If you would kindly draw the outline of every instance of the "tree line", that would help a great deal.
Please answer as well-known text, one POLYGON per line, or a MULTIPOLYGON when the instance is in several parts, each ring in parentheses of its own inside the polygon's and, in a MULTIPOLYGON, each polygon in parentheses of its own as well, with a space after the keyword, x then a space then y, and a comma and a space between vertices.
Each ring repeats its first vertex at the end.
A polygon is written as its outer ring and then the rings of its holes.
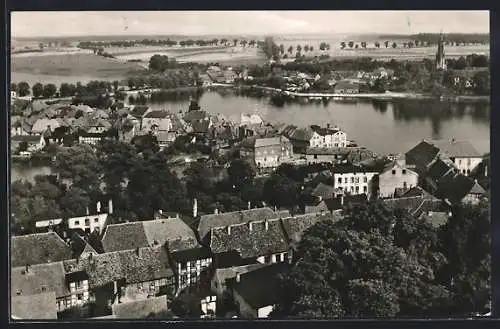
POLYGON ((107 47, 125 47, 148 46, 165 46, 169 47, 178 46, 184 47, 199 46, 235 46, 239 45, 243 47, 249 46, 254 48, 260 44, 257 40, 251 39, 252 40, 233 38, 234 39, 222 38, 215 38, 207 40, 205 39, 188 39, 184 40, 158 39, 146 39, 140 40, 128 40, 106 41, 83 41, 78 44, 78 47, 84 49, 99 49, 107 47))

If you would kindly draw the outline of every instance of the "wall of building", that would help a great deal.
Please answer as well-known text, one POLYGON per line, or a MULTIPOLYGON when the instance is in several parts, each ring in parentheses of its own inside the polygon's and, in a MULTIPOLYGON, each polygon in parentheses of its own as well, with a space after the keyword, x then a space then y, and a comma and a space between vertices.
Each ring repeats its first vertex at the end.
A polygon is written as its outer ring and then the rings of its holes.
POLYGON ((257 318, 258 314, 257 310, 254 309, 239 295, 236 290, 233 289, 233 296, 234 302, 236 306, 241 317, 248 318, 257 318))
POLYGON ((83 230, 92 232, 97 229, 102 232, 105 227, 108 215, 107 213, 103 213, 105 214, 92 215, 72 218, 68 219, 68 227, 71 229, 76 229, 78 228, 83 230))
POLYGON ((201 307, 202 313, 206 316, 202 315, 201 318, 210 317, 209 313, 213 313, 214 317, 216 313, 216 306, 217 298, 214 294, 214 296, 208 296, 201 300, 201 307))
POLYGON ((269 305, 258 309, 257 312, 258 314, 258 318, 268 318, 270 313, 271 313, 273 309, 273 305, 269 305))
POLYGON ((159 294, 161 286, 165 286, 174 283, 165 278, 155 280, 147 281, 137 283, 127 284, 121 288, 121 293, 120 302, 126 302, 138 300, 143 300, 149 297, 155 296, 159 294))
POLYGON ((307 154, 306 156, 306 160, 308 164, 317 163, 333 163, 337 162, 337 156, 332 154, 321 154, 315 155, 311 154, 307 154))
POLYGON ((181 290, 191 285, 196 284, 199 280, 202 271, 206 269, 211 266, 212 262, 212 258, 205 258, 207 259, 202 259, 191 261, 184 263, 178 263, 177 268, 179 287, 181 290))
POLYGON ((464 158, 456 158, 454 159, 454 163, 457 167, 461 173, 468 176, 472 170, 478 166, 482 161, 482 157, 466 157, 464 158))
POLYGON ((462 202, 466 204, 470 204, 475 205, 479 203, 481 198, 480 197, 480 196, 473 194, 470 194, 466 195, 462 201, 462 202))
POLYGON ((289 262, 291 259, 291 253, 289 252, 280 252, 282 253, 277 253, 265 256, 261 256, 257 258, 257 262, 263 264, 270 264, 284 262, 289 262))
POLYGON ((373 177, 378 173, 372 172, 367 172, 365 173, 359 172, 355 173, 334 173, 334 188, 338 188, 343 189, 344 192, 349 193, 354 195, 359 194, 366 194, 370 196, 372 192, 372 185, 373 177))
POLYGON ((403 167, 395 166, 391 169, 379 175, 379 197, 384 198, 394 197, 395 188, 411 188, 417 186, 418 182, 418 174, 403 167))
POLYGON ((340 131, 334 134, 322 136, 315 132, 314 132, 312 137, 310 141, 310 146, 313 147, 324 148, 343 147, 347 147, 347 138, 344 132, 340 131))

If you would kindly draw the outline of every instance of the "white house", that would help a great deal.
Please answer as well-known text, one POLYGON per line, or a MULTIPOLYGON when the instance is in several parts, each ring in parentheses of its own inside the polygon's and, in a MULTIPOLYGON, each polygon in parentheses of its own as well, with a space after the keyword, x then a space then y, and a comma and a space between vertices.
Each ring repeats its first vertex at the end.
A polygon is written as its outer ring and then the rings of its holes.
POLYGON ((408 190, 418 185, 418 174, 415 172, 407 168, 403 160, 398 160, 387 165, 384 169, 379 175, 379 197, 384 198, 390 198, 394 197, 397 189, 408 190))
POLYGON ((331 129, 328 123, 326 128, 320 127, 316 125, 311 126, 313 133, 309 143, 311 148, 325 148, 342 147, 346 147, 348 143, 346 133, 337 128, 331 129))
POLYGON ((349 165, 338 165, 333 168, 334 184, 334 188, 343 190, 344 192, 352 195, 365 194, 369 197, 372 193, 373 187, 373 178, 379 173, 373 169, 367 169, 360 167, 349 165))
POLYGON ((454 139, 450 140, 434 140, 429 142, 439 149, 439 154, 447 157, 452 160, 454 164, 461 173, 468 176, 473 169, 474 169, 482 162, 483 158, 481 154, 474 148, 470 142, 466 141, 458 141, 454 139))
POLYGON ((80 229, 88 233, 94 232, 96 230, 99 232, 103 232, 108 216, 107 212, 102 214, 82 216, 80 217, 73 217, 68 219, 68 225, 69 229, 80 229))
POLYGON ((240 121, 240 126, 249 125, 258 125, 263 123, 263 121, 261 117, 259 115, 255 114, 241 114, 240 121))
POLYGON ((11 136, 11 150, 15 151, 23 142, 27 143, 27 147, 26 151, 31 152, 35 152, 40 150, 44 148, 46 144, 46 142, 42 135, 18 135, 16 136, 11 136))

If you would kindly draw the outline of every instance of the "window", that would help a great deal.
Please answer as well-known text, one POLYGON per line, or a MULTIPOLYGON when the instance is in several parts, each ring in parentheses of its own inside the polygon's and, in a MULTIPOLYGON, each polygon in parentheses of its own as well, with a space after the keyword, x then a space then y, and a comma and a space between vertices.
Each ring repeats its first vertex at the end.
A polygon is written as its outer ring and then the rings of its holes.
POLYGON ((354 177, 351 177, 351 183, 354 183, 354 177))
POLYGON ((94 218, 94 222, 97 223, 99 222, 99 218, 94 218))
POLYGON ((467 160, 467 165, 470 166, 471 164, 471 160, 469 157, 467 160))
POLYGON ((75 222, 74 220, 74 225, 78 226, 79 225, 80 225, 79 221, 77 219, 75 222))
POLYGON ((402 174, 405 175, 406 173, 406 169, 402 169, 402 174))
POLYGON ((85 220, 85 225, 88 226, 90 225, 90 220, 91 219, 87 218, 85 220))
POLYGON ((461 161, 462 163, 461 159, 458 159, 458 164, 461 165, 461 161))
POLYGON ((317 159, 318 158, 317 154, 314 154, 314 159, 317 159))
POLYGON ((356 186, 355 189, 355 190, 358 195, 359 191, 359 186, 356 186))
POLYGON ((396 170, 392 170, 392 174, 395 175, 396 174, 396 170))
POLYGON ((403 187, 406 191, 407 187, 407 182, 403 182, 403 187))
POLYGON ((352 185, 350 189, 351 193, 355 192, 354 191, 354 187, 352 185))
POLYGON ((366 193, 367 193, 367 186, 363 186, 363 192, 366 193))
POLYGON ((76 284, 76 289, 81 289, 82 287, 82 282, 81 281, 77 281, 76 284))
POLYGON ((264 259, 265 264, 266 263, 270 263, 271 261, 271 256, 265 256, 264 259))
POLYGON ((356 184, 359 183, 359 177, 357 177, 356 176, 355 181, 356 184))
POLYGON ((77 294, 77 299, 78 301, 82 301, 83 299, 83 294, 77 294))
POLYGON ((364 176, 363 178, 363 182, 366 183, 368 182, 368 177, 364 176))
POLYGON ((338 184, 342 184, 342 178, 338 178, 338 184))
POLYGON ((348 183, 348 179, 349 178, 345 177, 344 182, 346 185, 348 183))

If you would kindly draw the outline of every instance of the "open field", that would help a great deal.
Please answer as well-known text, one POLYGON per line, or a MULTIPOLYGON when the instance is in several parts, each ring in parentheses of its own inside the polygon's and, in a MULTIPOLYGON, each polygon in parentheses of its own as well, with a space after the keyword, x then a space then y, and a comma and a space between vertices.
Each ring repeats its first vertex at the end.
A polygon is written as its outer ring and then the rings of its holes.
POLYGON ((12 80, 17 81, 16 75, 21 74, 29 74, 35 76, 44 76, 75 77, 92 77, 95 79, 107 79, 119 77, 124 77, 131 72, 144 69, 140 64, 127 62, 102 57, 91 54, 77 53, 79 54, 54 54, 50 56, 33 56, 11 57, 11 64, 12 80))

